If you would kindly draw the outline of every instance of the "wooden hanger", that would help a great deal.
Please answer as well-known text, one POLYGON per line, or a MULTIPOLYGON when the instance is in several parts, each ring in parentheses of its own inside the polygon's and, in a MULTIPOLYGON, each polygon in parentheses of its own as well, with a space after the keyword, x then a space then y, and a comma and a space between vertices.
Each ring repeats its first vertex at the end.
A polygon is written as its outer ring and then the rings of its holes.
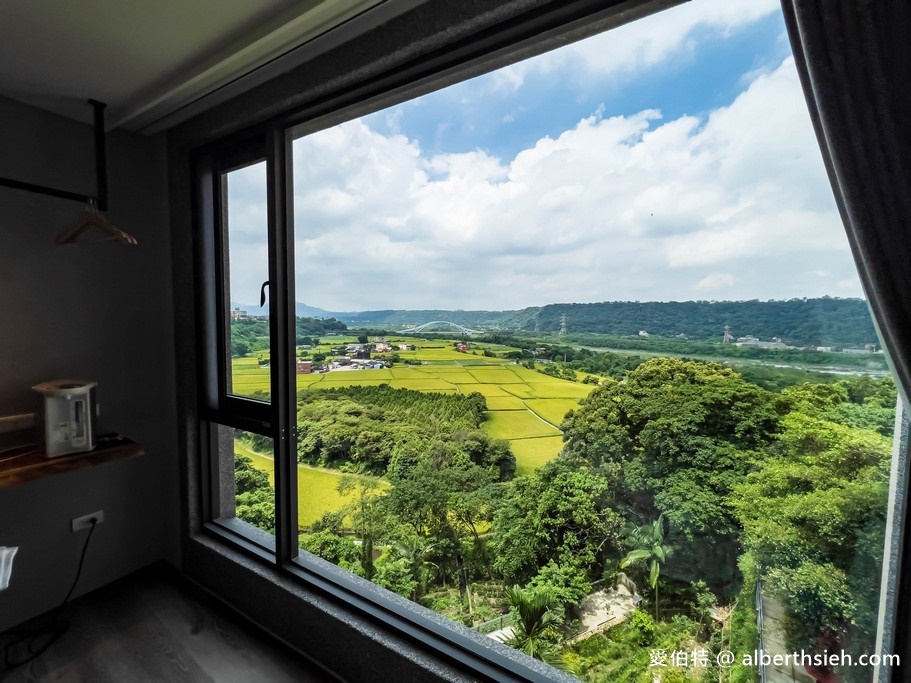
POLYGON ((109 241, 113 241, 136 246, 139 242, 131 235, 117 228, 107 221, 104 216, 98 213, 95 199, 90 199, 78 222, 73 226, 58 235, 55 240, 55 244, 60 245, 80 243, 89 243, 109 241), (82 236, 93 228, 101 232, 104 236, 89 240, 82 240, 82 236))

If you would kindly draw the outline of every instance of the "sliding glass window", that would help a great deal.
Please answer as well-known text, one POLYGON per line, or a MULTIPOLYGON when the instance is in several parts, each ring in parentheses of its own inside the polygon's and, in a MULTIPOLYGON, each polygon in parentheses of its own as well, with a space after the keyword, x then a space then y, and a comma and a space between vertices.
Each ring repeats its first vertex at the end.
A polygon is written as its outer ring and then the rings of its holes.
POLYGON ((383 107, 368 101, 332 115, 269 130, 275 145, 267 159, 215 171, 212 260, 224 337, 212 349, 221 383, 210 418, 231 431, 231 463, 217 445, 223 476, 216 486, 223 519, 233 516, 285 540, 276 561, 291 573, 316 574, 379 606, 440 632, 428 609, 459 624, 442 630, 457 643, 468 627, 586 680, 872 680, 877 644, 886 527, 891 479, 896 393, 834 203, 777 6, 751 3, 725 14, 713 2, 694 2, 479 77, 383 107), (287 396, 278 400, 274 382, 287 379, 287 396))

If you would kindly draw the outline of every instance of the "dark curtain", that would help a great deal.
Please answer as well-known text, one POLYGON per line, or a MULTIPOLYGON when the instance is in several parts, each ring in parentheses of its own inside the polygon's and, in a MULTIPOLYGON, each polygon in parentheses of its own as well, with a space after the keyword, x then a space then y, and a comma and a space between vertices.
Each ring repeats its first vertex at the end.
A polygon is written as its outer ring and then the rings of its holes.
MULTIPOLYGON (((911 0, 781 0, 787 29, 810 113, 834 194, 874 318, 890 357, 906 407, 911 390, 911 0)), ((911 553, 911 535, 905 522, 906 474, 903 468, 898 477, 893 539, 887 542, 888 575, 884 613, 879 616, 884 651, 895 649, 905 665, 879 671, 878 681, 908 680, 905 670, 911 651, 911 573, 905 569, 911 553)))
POLYGON ((833 190, 877 326, 891 358, 905 402, 911 393, 911 3, 906 0, 782 0, 787 28, 801 81, 833 190))

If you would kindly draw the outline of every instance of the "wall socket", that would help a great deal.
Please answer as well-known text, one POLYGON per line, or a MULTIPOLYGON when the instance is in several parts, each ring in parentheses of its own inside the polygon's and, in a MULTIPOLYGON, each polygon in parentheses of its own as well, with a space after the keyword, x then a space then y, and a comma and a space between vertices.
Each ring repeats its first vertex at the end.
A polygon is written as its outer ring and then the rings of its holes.
POLYGON ((104 521, 104 516, 103 509, 95 512, 72 519, 71 525, 73 533, 86 529, 90 529, 92 526, 92 521, 93 517, 96 521, 96 526, 104 521))
POLYGON ((25 414, 5 416, 0 416, 0 433, 4 433, 22 431, 36 427, 36 417, 35 413, 25 413, 25 414))

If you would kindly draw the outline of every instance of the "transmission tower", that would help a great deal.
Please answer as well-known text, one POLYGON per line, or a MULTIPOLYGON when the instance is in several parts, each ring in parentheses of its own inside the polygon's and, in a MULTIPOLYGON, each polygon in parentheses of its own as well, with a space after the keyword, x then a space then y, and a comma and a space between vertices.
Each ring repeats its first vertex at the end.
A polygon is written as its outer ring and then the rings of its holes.
POLYGON ((560 320, 560 324, 561 322, 560 328, 559 335, 564 337, 567 333, 567 318, 566 314, 562 314, 560 320))

